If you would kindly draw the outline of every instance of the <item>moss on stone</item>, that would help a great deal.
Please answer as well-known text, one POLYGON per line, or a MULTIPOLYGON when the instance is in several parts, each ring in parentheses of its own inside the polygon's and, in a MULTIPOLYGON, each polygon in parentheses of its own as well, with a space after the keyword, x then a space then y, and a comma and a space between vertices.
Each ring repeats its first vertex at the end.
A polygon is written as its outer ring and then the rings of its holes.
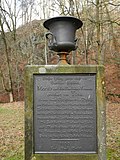
POLYGON ((97 160, 98 158, 98 156, 96 155, 92 155, 94 154, 89 155, 83 154, 85 155, 75 154, 77 155, 73 154, 75 155, 71 154, 38 154, 34 156, 32 156, 36 158, 36 160, 97 160))

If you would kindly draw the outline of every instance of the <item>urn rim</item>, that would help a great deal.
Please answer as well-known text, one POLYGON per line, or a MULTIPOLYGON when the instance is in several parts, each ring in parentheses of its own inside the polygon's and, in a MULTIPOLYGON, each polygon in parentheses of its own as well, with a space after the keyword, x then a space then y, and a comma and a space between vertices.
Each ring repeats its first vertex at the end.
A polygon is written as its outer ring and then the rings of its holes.
POLYGON ((79 19, 75 17, 71 16, 58 16, 56 17, 50 18, 46 20, 43 24, 45 28, 49 30, 49 28, 50 24, 56 21, 70 21, 74 23, 76 28, 77 29, 81 28, 83 24, 83 22, 79 19))

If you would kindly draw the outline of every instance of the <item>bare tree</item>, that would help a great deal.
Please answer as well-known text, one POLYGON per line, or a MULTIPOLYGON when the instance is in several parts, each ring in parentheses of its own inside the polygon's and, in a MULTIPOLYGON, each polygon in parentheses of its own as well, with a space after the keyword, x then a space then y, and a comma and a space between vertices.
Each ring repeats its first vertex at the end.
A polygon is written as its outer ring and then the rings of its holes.
POLYGON ((100 0, 96 0, 96 36, 97 40, 96 38, 97 46, 97 63, 100 64, 101 64, 101 49, 100 51, 101 46, 100 33, 100 0))
POLYGON ((35 0, 19 0, 20 4, 20 6, 18 7, 20 7, 22 11, 21 15, 22 21, 22 25, 27 24, 25 23, 31 22, 33 13, 33 9, 35 4, 35 0))
MULTIPOLYGON (((10 93, 10 101, 11 103, 14 99, 13 92, 13 85, 12 70, 10 62, 11 61, 10 56, 11 58, 11 52, 12 54, 13 50, 10 46, 10 42, 9 42, 7 37, 6 30, 8 30, 10 35, 14 42, 15 45, 16 43, 16 29, 17 21, 16 0, 14 0, 13 7, 12 9, 11 3, 10 3, 6 0, 3 2, 5 3, 1 3, 0 8, 0 30, 4 46, 5 52, 6 62, 8 73, 8 79, 9 83, 7 84, 9 84, 8 88, 10 89, 5 88, 6 91, 10 93)), ((16 56, 14 57, 17 57, 16 46, 14 49, 15 53, 16 56)), ((16 68, 16 76, 18 76, 18 69, 16 68)), ((17 58, 16 59, 16 66, 17 68, 17 62, 18 62, 17 58)), ((1 75, 5 76, 4 75, 4 74, 1 75)), ((2 69, 1 72, 2 73, 2 69)))
MULTIPOLYGON (((0 30, 4 45, 5 51, 6 60, 7 64, 8 76, 9 80, 8 85, 9 83, 8 88, 6 86, 5 89, 8 93, 9 91, 10 98, 10 102, 13 102, 13 87, 12 76, 10 64, 9 55, 9 51, 10 51, 8 47, 5 33, 4 26, 3 28, 4 21, 2 21, 2 15, 0 12, 0 30)), ((1 73, 2 77, 4 77, 2 71, 1 69, 1 73)))

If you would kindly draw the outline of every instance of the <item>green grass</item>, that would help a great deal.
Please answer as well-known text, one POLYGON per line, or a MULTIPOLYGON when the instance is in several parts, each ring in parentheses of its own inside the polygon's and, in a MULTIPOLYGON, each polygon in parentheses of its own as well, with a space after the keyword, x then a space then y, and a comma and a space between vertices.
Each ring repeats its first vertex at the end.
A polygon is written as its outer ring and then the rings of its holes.
POLYGON ((120 160, 120 135, 118 135, 118 137, 114 146, 113 148, 112 146, 107 149, 107 160, 120 160))
POLYGON ((120 104, 118 103, 107 103, 106 115, 107 121, 107 160, 120 160, 120 124, 119 126, 120 122, 120 104))
POLYGON ((24 116, 23 103, 19 102, 19 103, 4 104, 0 104, 0 160, 23 160, 24 158, 24 123, 24 116))
MULTIPOLYGON (((0 160, 24 160, 24 110, 23 106, 24 106, 23 102, 15 102, 17 103, 5 104, 0 104, 0 160)), ((117 124, 119 123, 120 115, 119 105, 118 103, 115 107, 112 103, 112 106, 108 106, 110 111, 107 110, 107 160, 120 160, 120 152, 119 150, 120 146, 120 142, 119 127, 117 124), (113 106, 113 108, 111 111, 111 109, 113 106)))
MULTIPOLYGON (((108 148, 107 151, 107 160, 120 160, 120 155, 119 151, 118 151, 114 149, 108 148)), ((119 150, 119 149, 118 148, 118 150, 119 150)))

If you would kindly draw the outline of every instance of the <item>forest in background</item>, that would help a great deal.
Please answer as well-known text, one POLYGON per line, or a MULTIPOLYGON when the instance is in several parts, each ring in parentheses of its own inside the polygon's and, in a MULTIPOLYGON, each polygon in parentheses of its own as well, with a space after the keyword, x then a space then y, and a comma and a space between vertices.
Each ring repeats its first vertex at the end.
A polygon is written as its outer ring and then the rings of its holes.
POLYGON ((44 35, 46 31, 43 26, 43 22, 48 18, 59 15, 63 15, 74 16, 78 18, 83 21, 83 27, 77 31, 78 44, 78 48, 75 52, 71 52, 68 60, 70 64, 79 65, 90 65, 101 64, 105 66, 106 88, 106 98, 112 101, 120 102, 120 82, 119 84, 120 76, 120 11, 120 2, 117 0, 53 0, 10 0, 0 0, 0 66, 0 102, 10 102, 15 101, 24 100, 24 68, 26 64, 32 65, 37 64, 41 65, 48 64, 57 64, 58 60, 56 53, 50 51, 45 47, 46 45, 44 35))

